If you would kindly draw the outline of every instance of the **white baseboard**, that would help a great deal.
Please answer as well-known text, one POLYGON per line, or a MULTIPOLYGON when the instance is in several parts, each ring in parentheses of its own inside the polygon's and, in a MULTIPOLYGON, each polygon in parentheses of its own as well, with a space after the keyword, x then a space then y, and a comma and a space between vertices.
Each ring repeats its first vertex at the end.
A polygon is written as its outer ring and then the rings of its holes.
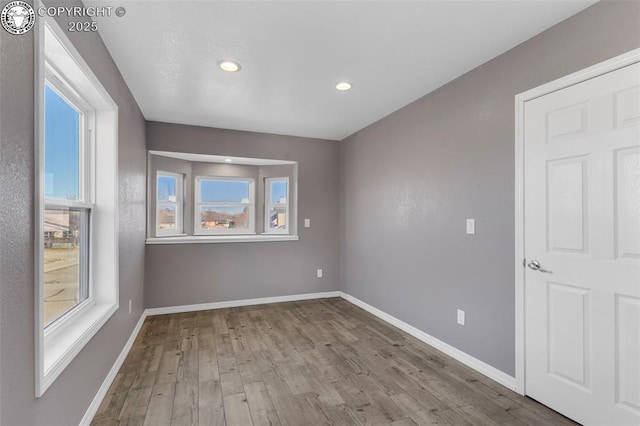
POLYGON ((80 426, 88 426, 92 421, 118 372, 125 360, 136 338, 140 331, 147 316, 146 309, 140 317, 129 338, 121 352, 106 377, 80 422, 80 426))
POLYGON ((516 382, 515 378, 440 340, 411 325, 364 302, 344 292, 339 292, 341 297, 359 307, 420 340, 444 353, 513 391, 516 389, 516 382))
POLYGON ((148 316, 199 311, 217 309, 246 306, 286 302, 307 300, 325 298, 340 297, 340 291, 333 291, 331 292, 312 293, 282 296, 248 299, 229 301, 198 304, 174 306, 170 307, 150 308, 146 310, 148 316))

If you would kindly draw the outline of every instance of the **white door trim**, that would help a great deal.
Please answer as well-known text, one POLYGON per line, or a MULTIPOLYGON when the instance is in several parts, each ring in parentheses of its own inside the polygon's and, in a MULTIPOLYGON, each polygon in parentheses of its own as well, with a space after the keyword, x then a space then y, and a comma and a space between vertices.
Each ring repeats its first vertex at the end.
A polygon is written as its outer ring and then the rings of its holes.
POLYGON ((569 75, 519 94, 515 98, 515 321, 516 341, 515 356, 515 364, 516 392, 526 395, 525 370, 525 334, 524 311, 525 307, 524 288, 524 226, 525 222, 524 213, 524 110, 525 102, 619 69, 635 63, 640 62, 640 48, 639 48, 569 75))

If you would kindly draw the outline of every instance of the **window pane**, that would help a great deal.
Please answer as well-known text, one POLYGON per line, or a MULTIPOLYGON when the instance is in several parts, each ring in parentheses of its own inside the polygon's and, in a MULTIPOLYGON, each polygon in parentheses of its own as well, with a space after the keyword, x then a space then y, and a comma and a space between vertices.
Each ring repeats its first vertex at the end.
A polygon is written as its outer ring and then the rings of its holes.
POLYGON ((174 176, 158 175, 157 182, 157 200, 160 201, 177 202, 177 180, 174 176))
POLYGON ((158 215, 158 229, 163 230, 177 230, 176 211, 176 205, 160 205, 158 215))
POLYGON ((271 186, 270 191, 271 199, 268 201, 272 204, 287 204, 287 181, 271 181, 270 184, 271 186))
POLYGON ((200 225, 201 229, 247 229, 249 226, 249 211, 248 207, 214 206, 205 206, 200 208, 200 225))
POLYGON ((286 205, 277 205, 271 205, 268 211, 269 219, 269 227, 271 230, 280 229, 286 229, 287 225, 286 205))
POLYGON ((45 197, 70 200, 78 200, 81 196, 79 188, 80 158, 80 114, 68 103, 47 85, 45 89, 45 183, 45 197))
POLYGON ((230 203, 250 203, 250 183, 246 181, 218 180, 208 179, 202 179, 200 182, 200 194, 201 202, 230 203))
POLYGON ((45 209, 44 214, 44 313, 43 321, 45 327, 88 297, 88 231, 89 211, 84 209, 45 209))

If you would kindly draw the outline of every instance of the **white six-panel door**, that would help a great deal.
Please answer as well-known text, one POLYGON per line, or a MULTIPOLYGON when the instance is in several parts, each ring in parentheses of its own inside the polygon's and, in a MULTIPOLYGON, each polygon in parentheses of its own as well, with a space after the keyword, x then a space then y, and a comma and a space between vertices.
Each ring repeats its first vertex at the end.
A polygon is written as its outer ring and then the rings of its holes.
POLYGON ((635 64, 526 102, 525 106, 524 167, 525 254, 527 265, 525 279, 525 358, 526 394, 586 425, 640 425, 640 64, 635 64))

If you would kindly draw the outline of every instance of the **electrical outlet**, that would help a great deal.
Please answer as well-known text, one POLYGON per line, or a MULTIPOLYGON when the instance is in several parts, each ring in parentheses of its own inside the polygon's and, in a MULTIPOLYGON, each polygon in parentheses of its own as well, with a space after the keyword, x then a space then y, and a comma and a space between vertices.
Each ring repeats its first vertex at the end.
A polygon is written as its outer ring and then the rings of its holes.
POLYGON ((323 276, 323 270, 321 269, 317 269, 317 278, 322 278, 323 276))
POLYGON ((472 219, 466 219, 466 233, 469 234, 475 234, 475 219, 470 218, 472 219))
POLYGON ((309 218, 305 218, 304 221, 304 227, 306 228, 310 228, 311 224, 311 220, 309 218))
POLYGON ((132 310, 132 301, 130 298, 128 305, 128 313, 131 314, 132 310))
POLYGON ((465 312, 459 309, 457 311, 457 323, 460 325, 464 326, 465 324, 465 312))

